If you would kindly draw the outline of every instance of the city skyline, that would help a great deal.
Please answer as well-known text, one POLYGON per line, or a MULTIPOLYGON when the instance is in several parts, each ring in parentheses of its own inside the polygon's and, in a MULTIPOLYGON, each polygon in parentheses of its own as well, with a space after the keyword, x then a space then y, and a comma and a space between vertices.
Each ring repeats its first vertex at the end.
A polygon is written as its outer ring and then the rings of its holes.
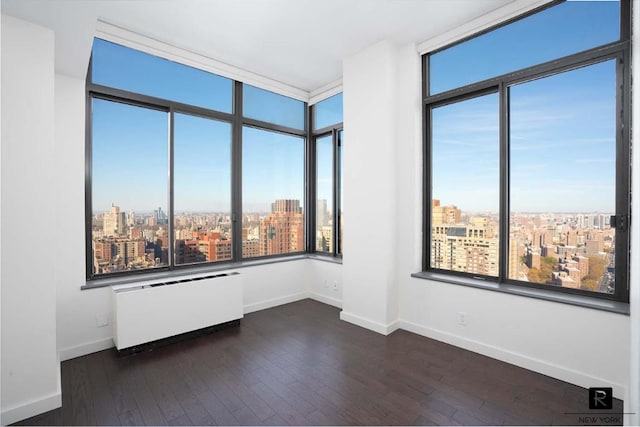
MULTIPOLYGON (((109 211, 93 216, 91 229, 92 239, 92 273, 98 275, 124 271, 153 269, 171 264, 179 265, 231 260, 234 241, 241 244, 243 259, 271 255, 300 252, 305 250, 304 215, 299 200, 277 199, 272 202, 270 213, 244 215, 242 219, 242 231, 240 237, 233 234, 231 216, 227 214, 191 215, 173 215, 173 252, 170 253, 169 228, 169 217, 160 207, 151 214, 144 214, 126 211, 114 203, 109 211)), ((330 239, 324 243, 331 245, 330 239)))
POLYGON ((507 239, 508 258, 502 259, 500 222, 497 217, 465 212, 454 205, 441 204, 441 200, 433 199, 431 209, 430 252, 430 265, 433 269, 463 272, 474 275, 498 277, 500 273, 500 263, 505 262, 508 279, 611 294, 615 289, 615 229, 610 227, 608 214, 597 213, 581 213, 561 214, 557 213, 537 214, 518 213, 510 215, 507 239))

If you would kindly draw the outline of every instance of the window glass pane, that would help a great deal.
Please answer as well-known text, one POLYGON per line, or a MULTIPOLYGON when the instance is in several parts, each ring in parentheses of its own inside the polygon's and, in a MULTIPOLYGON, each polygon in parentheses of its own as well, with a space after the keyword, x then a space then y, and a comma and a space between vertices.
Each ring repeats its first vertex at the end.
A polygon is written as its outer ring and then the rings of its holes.
POLYGON ((304 130, 305 126, 304 117, 305 104, 301 101, 245 84, 243 87, 243 113, 244 117, 255 119, 295 129, 304 130))
POLYGON ((231 124, 227 123, 183 114, 174 114, 174 190, 175 260, 176 264, 186 264, 230 260, 232 256, 231 213, 231 124))
POLYGON ((572 54, 618 40, 620 36, 620 1, 600 1, 568 1, 494 30, 434 54, 429 57, 430 93, 435 94, 469 84, 572 54))
POLYGON ((509 279, 601 292, 614 293, 614 267, 615 229, 609 227, 609 216, 615 214, 616 173, 616 68, 614 60, 511 87, 510 92, 510 205, 509 279))
POLYGON ((92 249, 93 274, 99 274, 130 270, 146 269, 168 265, 167 175, 168 171, 168 113, 159 111, 97 99, 92 99, 92 106, 92 249))
POLYGON ((316 139, 316 198, 316 251, 321 252, 333 253, 333 165, 333 139, 332 134, 316 139))
POLYGON ((243 165, 242 169, 243 195, 243 257, 254 257, 304 251, 304 223, 303 212, 304 190, 304 140, 303 138, 247 127, 243 127, 243 165))
POLYGON ((499 112, 497 93, 476 98, 432 109, 432 161, 431 252, 430 264, 432 268, 492 276, 498 276, 499 209, 499 112))
POLYGON ((314 119, 314 129, 320 129, 339 123, 343 122, 343 100, 342 93, 339 93, 316 104, 313 108, 315 116, 314 119))
POLYGON ((232 113, 232 80, 210 73, 119 45, 96 38, 93 45, 92 58, 92 79, 93 83, 196 106, 228 113, 232 113))

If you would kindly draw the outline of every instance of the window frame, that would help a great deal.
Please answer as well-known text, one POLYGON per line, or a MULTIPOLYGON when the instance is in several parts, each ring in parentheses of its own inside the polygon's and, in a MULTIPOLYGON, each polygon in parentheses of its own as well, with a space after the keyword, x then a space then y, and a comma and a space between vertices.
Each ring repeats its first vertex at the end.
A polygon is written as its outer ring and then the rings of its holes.
POLYGON ((319 102, 309 107, 310 113, 309 133, 310 149, 307 178, 309 186, 308 193, 312 196, 306 201, 310 212, 307 231, 308 239, 307 251, 318 255, 330 257, 341 260, 343 255, 339 229, 342 216, 341 195, 340 183, 342 179, 341 160, 341 151, 344 127, 342 122, 337 123, 318 129, 313 130, 316 117, 316 107, 319 102), (332 201, 333 205, 332 218, 332 237, 333 247, 331 253, 316 250, 317 230, 317 197, 316 193, 317 185, 317 140, 328 136, 332 136, 332 169, 333 173, 332 180, 332 201))
MULTIPOLYGON (((423 175, 423 233, 422 272, 413 276, 546 299, 556 300, 579 305, 600 307, 596 300, 611 301, 609 309, 619 302, 628 306, 629 298, 629 268, 630 170, 631 72, 631 0, 620 0, 620 38, 612 42, 556 59, 435 94, 429 95, 429 56, 443 50, 562 3, 562 1, 555 1, 438 49, 422 55, 423 175), (616 286, 613 294, 608 294, 520 281, 508 278, 509 240, 509 186, 510 182, 509 113, 509 88, 515 85, 607 61, 616 60, 616 133, 615 137, 616 175, 615 215, 617 220, 615 253, 616 261, 616 286), (499 213, 499 273, 497 278, 470 273, 431 268, 432 202, 433 194, 431 186, 432 130, 431 110, 438 107, 459 102, 491 93, 499 93, 499 150, 500 156, 499 213)), ((626 310, 619 307, 611 311, 626 310)))
MULTIPOLYGON (((304 146, 304 165, 306 178, 309 153, 309 104, 303 101, 304 129, 296 129, 243 116, 243 82, 232 79, 232 112, 228 113, 102 85, 92 82, 93 55, 91 56, 87 72, 85 90, 85 237, 86 279, 87 283, 116 278, 161 276, 162 273, 216 268, 259 260, 272 260, 304 254, 309 250, 255 257, 242 257, 242 250, 242 130, 245 126, 302 138, 304 146), (95 274, 93 270, 92 225, 93 218, 92 191, 92 121, 92 102, 94 98, 162 111, 168 113, 168 127, 167 156, 168 204, 167 208, 168 224, 168 265, 154 268, 95 274), (175 255, 174 186, 174 116, 178 113, 229 123, 231 127, 231 213, 232 257, 228 260, 203 262, 194 264, 176 264, 175 255)), ((304 248, 307 249, 309 240, 308 227, 309 209, 305 202, 310 198, 308 183, 304 182, 304 195, 300 202, 304 203, 304 248)), ((124 48, 146 52, 120 44, 124 48)), ((88 285, 82 288, 96 287, 100 285, 88 285)))

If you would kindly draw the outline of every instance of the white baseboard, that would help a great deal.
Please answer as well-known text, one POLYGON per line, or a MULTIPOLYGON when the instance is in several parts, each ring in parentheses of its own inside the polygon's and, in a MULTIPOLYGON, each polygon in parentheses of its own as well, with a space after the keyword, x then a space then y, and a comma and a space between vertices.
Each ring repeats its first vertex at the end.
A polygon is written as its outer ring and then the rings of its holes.
POLYGON ((340 319, 384 335, 388 335, 400 327, 400 322, 401 321, 397 320, 386 325, 348 312, 342 311, 340 314, 340 319))
POLYGON ((313 292, 309 292, 309 293, 308 297, 312 299, 323 303, 329 305, 342 309, 342 301, 341 299, 330 297, 317 293, 313 292))
POLYGON ((68 360, 104 350, 114 347, 113 339, 110 337, 94 341, 59 350, 59 355, 60 361, 68 360))
POLYGON ((248 314, 253 312, 262 310, 293 302, 299 301, 310 297, 308 291, 301 292, 285 296, 262 301, 255 303, 244 305, 244 314, 248 314))
POLYGON ((58 408, 62 406, 61 379, 60 370, 58 370, 57 389, 54 393, 44 397, 32 400, 23 404, 7 409, 3 409, 0 415, 0 425, 5 426, 43 413, 58 408))
POLYGON ((399 328, 411 332, 468 350, 530 370, 586 388, 601 386, 612 387, 614 396, 623 400, 628 398, 628 389, 625 385, 616 383, 562 366, 490 345, 446 332, 424 326, 405 320, 399 320, 399 328))

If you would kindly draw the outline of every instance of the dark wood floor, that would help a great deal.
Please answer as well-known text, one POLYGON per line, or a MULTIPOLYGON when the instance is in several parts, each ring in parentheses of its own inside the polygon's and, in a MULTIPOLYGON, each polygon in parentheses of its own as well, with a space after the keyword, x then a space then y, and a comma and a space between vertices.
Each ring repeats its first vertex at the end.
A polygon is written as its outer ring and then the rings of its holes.
MULTIPOLYGON (((432 425, 526 425, 581 424, 578 413, 588 413, 587 390, 486 357, 404 331, 397 331, 386 337, 339 320, 339 310, 310 299, 246 315, 241 326, 136 355, 119 358, 114 348, 61 363, 63 407, 21 422, 21 425, 432 425)), ((622 412, 622 403, 617 399, 614 408, 618 414, 622 412)))

